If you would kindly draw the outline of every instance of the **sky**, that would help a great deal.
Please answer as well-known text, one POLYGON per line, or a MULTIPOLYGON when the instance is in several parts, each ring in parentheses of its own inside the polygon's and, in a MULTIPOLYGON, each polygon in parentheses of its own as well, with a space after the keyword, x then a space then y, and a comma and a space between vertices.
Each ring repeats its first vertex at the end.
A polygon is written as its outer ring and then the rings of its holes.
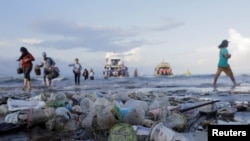
POLYGON ((83 67, 88 69, 93 68, 97 75, 101 75, 104 68, 106 55, 115 52, 121 56, 131 75, 136 67, 140 75, 153 75, 155 66, 162 61, 168 62, 171 66, 174 74, 183 74, 188 70, 193 74, 214 74, 217 68, 219 52, 218 46, 222 40, 226 39, 230 41, 228 49, 231 56, 229 63, 234 73, 241 73, 248 74, 250 71, 250 66, 248 63, 250 59, 250 25, 249 10, 250 0, 206 0, 204 1, 196 0, 104 0, 100 1, 88 0, 22 0, 1 1, 0 8, 0 63, 2 64, 0 68, 0 75, 9 76, 17 76, 16 69, 18 65, 17 59, 20 55, 20 47, 25 46, 35 58, 34 65, 42 63, 42 52, 46 52, 48 56, 54 59, 63 76, 72 74, 72 69, 67 65, 74 62, 74 58, 78 58, 83 67))

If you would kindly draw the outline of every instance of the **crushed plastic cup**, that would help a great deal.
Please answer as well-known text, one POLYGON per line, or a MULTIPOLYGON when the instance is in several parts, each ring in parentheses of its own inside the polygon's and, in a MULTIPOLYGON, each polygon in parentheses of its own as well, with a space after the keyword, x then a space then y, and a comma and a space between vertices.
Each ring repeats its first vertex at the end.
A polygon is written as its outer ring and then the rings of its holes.
POLYGON ((85 98, 81 100, 80 105, 81 111, 85 113, 89 112, 94 109, 94 102, 92 101, 88 98, 85 98))
POLYGON ((150 141, 173 141, 174 139, 175 133, 176 132, 171 129, 164 126, 163 123, 159 123, 157 124, 151 128, 150 135, 150 141))
POLYGON ((28 99, 31 101, 42 101, 46 100, 46 97, 42 94, 34 96, 28 99))
POLYGON ((127 101, 126 102, 124 106, 124 107, 131 108, 143 109, 145 111, 149 110, 148 109, 148 103, 144 101, 139 100, 135 100, 131 99, 127 101))
POLYGON ((204 132, 200 132, 202 133, 196 132, 197 133, 193 132, 192 134, 188 133, 183 133, 177 132, 169 128, 164 126, 163 123, 157 123, 150 129, 149 140, 150 141, 200 141, 205 140, 204 137, 207 138, 207 135, 203 133, 206 133, 204 132))
POLYGON ((111 104, 108 100, 107 98, 96 98, 95 102, 93 103, 96 105, 101 105, 106 106, 111 104))
POLYGON ((55 94, 55 100, 58 100, 65 101, 67 98, 65 94, 65 93, 60 92, 60 93, 55 94))

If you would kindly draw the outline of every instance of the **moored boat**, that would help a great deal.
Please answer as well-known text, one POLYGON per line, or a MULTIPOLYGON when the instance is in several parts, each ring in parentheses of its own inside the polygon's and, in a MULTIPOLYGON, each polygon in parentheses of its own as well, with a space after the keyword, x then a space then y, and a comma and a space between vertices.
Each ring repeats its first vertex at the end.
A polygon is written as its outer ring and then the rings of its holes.
POLYGON ((129 76, 128 67, 124 64, 124 60, 123 62, 122 59, 117 53, 114 53, 110 54, 106 56, 106 60, 103 73, 105 79, 107 79, 109 77, 127 77, 129 76))
POLYGON ((162 62, 158 64, 155 68, 155 74, 156 76, 165 75, 173 75, 172 69, 169 63, 168 63, 164 61, 162 61, 162 62))

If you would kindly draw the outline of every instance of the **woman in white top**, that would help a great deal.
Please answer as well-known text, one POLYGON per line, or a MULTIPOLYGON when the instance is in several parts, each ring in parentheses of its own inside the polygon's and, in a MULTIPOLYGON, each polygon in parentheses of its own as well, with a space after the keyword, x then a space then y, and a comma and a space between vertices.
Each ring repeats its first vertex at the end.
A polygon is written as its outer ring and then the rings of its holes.
POLYGON ((73 71, 75 80, 75 84, 79 84, 78 85, 80 84, 80 79, 82 67, 80 63, 79 62, 78 57, 77 59, 76 57, 75 62, 74 64, 69 64, 69 66, 73 66, 73 71))
POLYGON ((89 74, 90 80, 94 80, 94 72, 92 68, 91 68, 89 72, 89 74))

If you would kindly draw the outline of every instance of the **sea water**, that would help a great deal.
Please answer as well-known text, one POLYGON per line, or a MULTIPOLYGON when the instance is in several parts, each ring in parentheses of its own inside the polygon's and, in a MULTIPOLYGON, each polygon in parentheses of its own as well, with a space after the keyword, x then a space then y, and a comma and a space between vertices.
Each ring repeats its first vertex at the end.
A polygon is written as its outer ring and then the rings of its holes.
MULTIPOLYGON (((192 89, 203 91, 209 91, 214 90, 212 86, 214 74, 204 74, 202 75, 193 75, 188 77, 184 75, 164 76, 145 76, 135 77, 115 78, 103 79, 102 77, 98 77, 93 80, 84 80, 82 76, 80 85, 75 85, 73 76, 60 76, 52 80, 52 89, 57 90, 74 90, 76 87, 78 90, 89 91, 125 91, 129 90, 129 91, 152 90, 161 90, 192 89)), ((10 92, 19 92, 22 86, 23 82, 23 75, 13 76, 8 76, 0 75, 0 86, 1 94, 3 91, 10 92)), ((239 89, 243 89, 247 90, 250 85, 250 74, 238 74, 234 76, 238 84, 240 83, 239 89)), ((217 85, 218 90, 226 90, 230 89, 233 85, 229 77, 225 76, 226 75, 222 75, 218 78, 217 85)), ((43 87, 43 80, 42 76, 33 76, 31 81, 32 85, 32 91, 36 91, 43 87)))

